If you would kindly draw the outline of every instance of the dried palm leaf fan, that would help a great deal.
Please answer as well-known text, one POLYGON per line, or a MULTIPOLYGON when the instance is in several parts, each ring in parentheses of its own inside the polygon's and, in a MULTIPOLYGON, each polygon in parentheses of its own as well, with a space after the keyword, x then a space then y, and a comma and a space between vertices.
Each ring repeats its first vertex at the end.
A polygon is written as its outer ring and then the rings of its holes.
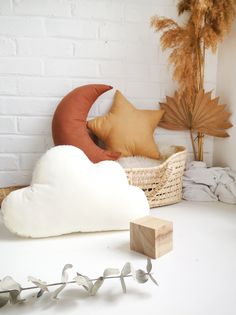
POLYGON ((225 131, 233 125, 229 122, 229 118, 231 114, 225 111, 225 105, 219 105, 219 98, 211 99, 211 92, 205 93, 204 90, 200 90, 196 96, 195 101, 190 104, 187 103, 185 98, 181 97, 176 91, 174 97, 167 97, 165 103, 160 103, 161 108, 166 111, 163 118, 159 125, 161 127, 172 130, 189 130, 193 147, 195 159, 197 158, 194 142, 193 133, 196 132, 212 136, 221 137, 227 137, 230 135, 225 131))
MULTIPOLYGON (((181 104, 186 103, 185 108, 190 107, 188 112, 191 113, 190 109, 192 105, 199 96, 198 94, 204 87, 205 53, 207 48, 215 52, 218 44, 230 30, 236 13, 236 0, 182 0, 178 2, 177 8, 179 15, 186 13, 188 15, 186 23, 182 26, 172 19, 155 16, 151 19, 151 26, 157 31, 162 31, 161 44, 163 50, 170 49, 172 51, 169 57, 169 63, 173 65, 173 79, 179 83, 178 93, 181 98, 181 104)), ((198 133, 198 155, 195 159, 203 160, 203 138, 206 133, 206 129, 199 128, 198 133)), ((204 115, 203 105, 209 103, 205 102, 198 110, 202 111, 201 120, 204 115)))

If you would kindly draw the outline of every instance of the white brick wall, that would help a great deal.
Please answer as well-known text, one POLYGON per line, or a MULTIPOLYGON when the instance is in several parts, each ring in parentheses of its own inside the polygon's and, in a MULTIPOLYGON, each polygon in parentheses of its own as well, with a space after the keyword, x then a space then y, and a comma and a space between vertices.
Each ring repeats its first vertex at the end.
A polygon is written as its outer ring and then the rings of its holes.
MULTIPOLYGON (((171 79, 167 64, 168 53, 162 53, 159 44, 159 34, 155 34, 149 26, 149 18, 154 14, 176 17, 175 0, 0 0, 0 187, 3 186, 29 183, 34 165, 43 152, 52 146, 51 129, 51 121, 53 113, 61 97, 77 86, 89 83, 103 83, 113 85, 115 89, 119 89, 139 108, 155 109, 166 94, 172 94, 175 86, 171 79)), ((156 133, 158 143, 180 144, 185 145, 191 150, 191 146, 187 133, 172 132, 158 129, 156 133)), ((110 107, 114 91, 109 91, 95 103, 89 114, 90 118, 106 112, 110 107)), ((206 79, 208 88, 215 88, 216 74, 216 58, 209 55, 207 59, 207 70, 206 79)), ((211 164, 212 154, 212 142, 210 138, 206 140, 206 160, 211 164)))

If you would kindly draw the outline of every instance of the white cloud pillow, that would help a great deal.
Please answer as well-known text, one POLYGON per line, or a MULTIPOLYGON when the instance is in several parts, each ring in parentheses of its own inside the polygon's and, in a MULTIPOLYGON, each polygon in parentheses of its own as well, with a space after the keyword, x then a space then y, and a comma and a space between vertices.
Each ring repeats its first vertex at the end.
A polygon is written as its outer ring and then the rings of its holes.
POLYGON ((129 221, 148 214, 149 210, 148 202, 142 190, 136 187, 129 185, 124 170, 117 162, 105 161, 95 164, 92 163, 80 149, 72 146, 57 146, 46 152, 39 161, 34 170, 31 186, 13 192, 3 201, 2 206, 3 217, 5 224, 9 230, 21 236, 30 237, 45 237, 77 232, 85 232, 129 229, 129 221))

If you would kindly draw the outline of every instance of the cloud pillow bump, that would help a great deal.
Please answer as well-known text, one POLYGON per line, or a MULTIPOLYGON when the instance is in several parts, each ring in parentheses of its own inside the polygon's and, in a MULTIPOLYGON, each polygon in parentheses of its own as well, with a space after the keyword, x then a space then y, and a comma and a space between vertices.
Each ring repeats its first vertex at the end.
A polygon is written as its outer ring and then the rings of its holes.
POLYGON ((148 202, 142 190, 137 187, 129 185, 124 170, 117 162, 109 161, 105 161, 95 164, 92 163, 80 149, 72 146, 57 146, 46 152, 41 158, 35 168, 32 179, 31 186, 18 190, 14 191, 6 197, 2 204, 2 210, 4 222, 9 230, 21 236, 28 237, 46 237, 60 235, 75 232, 85 232, 129 229, 129 221, 148 214, 149 210, 148 202))

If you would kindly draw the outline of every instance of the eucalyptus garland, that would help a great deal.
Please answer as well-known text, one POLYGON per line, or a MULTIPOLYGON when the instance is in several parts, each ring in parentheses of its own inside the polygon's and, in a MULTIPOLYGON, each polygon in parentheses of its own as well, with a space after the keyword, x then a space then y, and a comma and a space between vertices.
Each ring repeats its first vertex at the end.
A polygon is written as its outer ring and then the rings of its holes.
POLYGON ((147 260, 146 271, 139 269, 135 270, 131 263, 127 262, 123 267, 121 271, 119 269, 111 268, 106 268, 103 273, 100 277, 94 279, 90 279, 90 278, 77 272, 73 280, 69 281, 69 276, 67 270, 73 267, 71 264, 66 264, 62 271, 61 278, 61 282, 49 283, 41 280, 31 276, 28 277, 28 281, 29 281, 34 285, 27 287, 23 287, 12 278, 13 277, 8 276, 4 277, 0 282, 0 308, 9 303, 12 304, 27 302, 27 299, 21 298, 21 293, 22 291, 39 289, 37 293, 36 297, 39 298, 45 293, 51 293, 51 300, 57 300, 59 295, 65 288, 69 284, 75 284, 86 290, 88 295, 94 296, 102 286, 105 280, 114 279, 119 279, 123 292, 126 293, 126 287, 125 278, 132 277, 136 282, 141 283, 146 283, 149 279, 158 286, 158 284, 151 274, 152 266, 151 260, 148 258, 147 260), (53 286, 58 286, 54 291, 50 291, 48 287, 55 287, 53 286))

